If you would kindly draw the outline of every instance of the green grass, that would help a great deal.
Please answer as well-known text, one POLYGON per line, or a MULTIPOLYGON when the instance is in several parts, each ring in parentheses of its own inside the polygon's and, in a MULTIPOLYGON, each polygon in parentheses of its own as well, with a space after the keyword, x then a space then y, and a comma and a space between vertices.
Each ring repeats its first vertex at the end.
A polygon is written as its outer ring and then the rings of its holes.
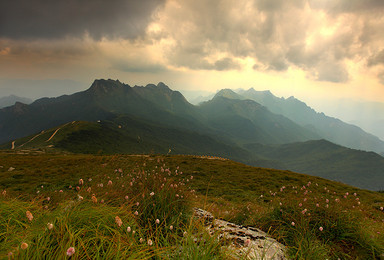
POLYGON ((6 194, 0 196, 0 255, 5 258, 11 251, 13 258, 32 259, 42 256, 54 259, 65 259, 68 247, 74 247, 76 251, 72 259, 170 259, 228 259, 228 254, 220 242, 207 234, 202 223, 190 217, 192 206, 202 207, 212 212, 217 216, 236 223, 259 227, 288 247, 289 257, 296 259, 380 259, 384 252, 384 211, 384 194, 360 189, 339 183, 311 176, 285 171, 253 167, 227 160, 186 156, 73 155, 69 154, 24 154, 0 153, 0 191, 6 190, 6 194), (29 221, 26 215, 27 210, 33 214, 33 220, 29 221), (116 215, 123 221, 120 227, 116 221, 116 215), (26 250, 21 249, 22 242, 29 244, 26 250), (53 224, 53 229, 48 229, 48 223, 53 224), (97 198, 97 203, 92 202, 92 197, 97 198), (129 226, 132 232, 126 232, 129 226), (147 245, 150 239, 153 245, 147 245), (79 184, 81 178, 84 184, 79 184))

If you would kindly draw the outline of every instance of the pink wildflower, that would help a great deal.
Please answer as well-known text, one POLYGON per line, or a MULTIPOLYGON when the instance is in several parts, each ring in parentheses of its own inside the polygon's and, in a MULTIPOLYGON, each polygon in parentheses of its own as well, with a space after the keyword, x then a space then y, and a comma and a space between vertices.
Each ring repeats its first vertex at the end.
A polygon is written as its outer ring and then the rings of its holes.
POLYGON ((149 246, 152 246, 153 243, 151 239, 149 239, 147 243, 148 243, 149 246))
POLYGON ((160 222, 159 219, 156 219, 155 222, 157 224, 161 223, 160 222))
POLYGON ((115 219, 115 221, 119 227, 121 227, 123 223, 120 217, 118 216, 116 216, 115 219))
POLYGON ((53 224, 52 223, 48 223, 47 226, 47 227, 49 230, 53 229, 53 224))
POLYGON ((33 220, 33 216, 31 212, 30 211, 26 211, 26 216, 30 222, 33 220))
POLYGON ((291 225, 294 226, 295 226, 295 222, 291 222, 291 225))
POLYGON ((28 244, 24 242, 21 244, 21 249, 25 250, 26 249, 28 248, 28 244))
POLYGON ((322 233, 323 230, 323 227, 319 227, 319 229, 322 233))
POLYGON ((79 185, 83 185, 84 182, 83 179, 80 179, 79 181, 79 185))
POLYGON ((66 252, 67 256, 72 256, 75 252, 75 248, 73 247, 69 247, 66 252))

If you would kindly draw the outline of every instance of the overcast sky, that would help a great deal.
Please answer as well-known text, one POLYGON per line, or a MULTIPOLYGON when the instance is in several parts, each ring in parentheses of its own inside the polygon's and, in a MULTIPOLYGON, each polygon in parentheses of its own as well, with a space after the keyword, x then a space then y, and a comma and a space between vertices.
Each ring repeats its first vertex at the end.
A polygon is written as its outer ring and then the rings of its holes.
POLYGON ((130 85, 164 82, 173 89, 214 91, 224 88, 254 88, 258 90, 270 90, 277 96, 295 96, 313 105, 321 103, 323 99, 339 98, 371 100, 384 102, 384 0, 131 0, 14 0, 0 2, 0 96, 14 94, 32 98, 68 94, 88 88, 95 78, 115 78, 130 85))

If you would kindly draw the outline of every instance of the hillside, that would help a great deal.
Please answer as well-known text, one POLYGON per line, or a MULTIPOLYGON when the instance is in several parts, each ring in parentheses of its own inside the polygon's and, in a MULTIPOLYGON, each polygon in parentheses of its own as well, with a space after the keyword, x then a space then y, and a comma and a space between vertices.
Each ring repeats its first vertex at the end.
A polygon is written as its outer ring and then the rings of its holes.
POLYGON ((373 190, 383 190, 384 176, 382 172, 384 165, 384 158, 375 153, 355 150, 336 145, 324 140, 301 142, 278 145, 249 144, 242 146, 231 143, 223 142, 216 138, 180 128, 170 128, 166 126, 152 124, 129 116, 119 116, 109 121, 91 122, 75 121, 2 145, 0 149, 9 149, 17 151, 32 150, 51 153, 60 152, 100 154, 115 154, 119 153, 132 154, 185 154, 205 156, 217 156, 256 166, 295 171, 338 181, 358 187, 373 190))
POLYGON ((285 171, 253 167, 227 160, 196 156, 130 155, 110 155, 30 154, 0 153, 0 207, 2 211, 0 218, 0 256, 7 256, 10 252, 17 258, 33 258, 37 257, 60 258, 73 246, 74 258, 96 257, 121 259, 128 255, 134 258, 148 258, 153 257, 161 259, 177 255, 182 258, 228 259, 233 252, 225 249, 232 240, 215 240, 206 233, 203 223, 191 218, 191 207, 195 206, 209 210, 216 216, 236 223, 261 228, 285 245, 290 258, 314 258, 369 259, 384 254, 383 235, 384 231, 383 218, 384 194, 362 190, 346 185, 316 177, 285 171), (102 246, 95 247, 94 242, 102 246))
POLYGON ((360 188, 374 190, 384 190, 384 175, 382 169, 384 169, 384 158, 376 153, 356 150, 337 145, 325 140, 310 141, 294 143, 277 146, 270 146, 258 144, 252 144, 245 146, 248 150, 252 151, 260 157, 265 158, 267 161, 259 161, 260 166, 276 168, 277 169, 288 169, 292 171, 304 173, 349 184, 360 188))

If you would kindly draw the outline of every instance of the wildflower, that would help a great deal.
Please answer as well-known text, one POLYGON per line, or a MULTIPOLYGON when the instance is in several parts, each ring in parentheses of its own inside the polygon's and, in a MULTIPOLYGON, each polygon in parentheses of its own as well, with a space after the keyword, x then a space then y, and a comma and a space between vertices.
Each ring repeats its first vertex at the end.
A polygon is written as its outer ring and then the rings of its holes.
POLYGON ((30 211, 26 211, 26 216, 30 222, 33 220, 33 216, 31 212, 30 211))
POLYGON ((143 238, 140 238, 139 241, 141 243, 143 243, 144 239, 143 241, 143 238))
POLYGON ((329 203, 329 199, 326 199, 326 203, 329 203))
POLYGON ((84 182, 83 179, 80 179, 79 181, 79 185, 83 185, 84 182))
POLYGON ((380 207, 380 210, 383 211, 384 209, 384 207, 380 207))
POLYGON ((172 225, 169 227, 171 231, 172 229, 173 231, 173 225, 172 225))
POLYGON ((67 256, 72 256, 75 252, 75 248, 73 247, 69 247, 66 252, 67 256))
POLYGON ((53 229, 53 224, 52 223, 48 223, 47 226, 47 227, 49 230, 53 229))
POLYGON ((319 229, 319 231, 323 232, 321 231, 323 231, 323 227, 320 226, 319 229))
POLYGON ((149 246, 152 246, 153 243, 151 239, 149 239, 147 243, 148 243, 149 246))
POLYGON ((250 239, 247 239, 244 243, 245 246, 248 247, 250 245, 251 241, 250 239))
POLYGON ((295 222, 291 222, 291 225, 294 226, 295 226, 295 222))
POLYGON ((135 211, 134 214, 136 216, 138 216, 138 211, 135 211))
POLYGON ((129 225, 127 228, 127 232, 130 233, 131 231, 131 227, 129 225))
POLYGON ((316 205, 316 207, 319 207, 320 206, 318 202, 316 205))
POLYGON ((128 200, 129 196, 127 195, 126 194, 125 199, 128 200))
POLYGON ((329 208, 329 204, 326 204, 326 208, 329 208))
POLYGON ((302 207, 302 203, 299 203, 299 207, 302 207))
POLYGON ((187 236, 187 232, 185 230, 183 233, 183 237, 186 237, 187 236))
POLYGON ((26 249, 28 248, 28 244, 24 242, 21 244, 21 249, 25 250, 26 249))
POLYGON ((160 222, 159 219, 156 219, 155 222, 157 224, 161 223, 160 222))
POLYGON ((63 193, 63 190, 59 190, 60 193, 63 193))
POLYGON ((123 223, 120 217, 118 216, 116 216, 115 219, 115 221, 119 227, 121 227, 123 223))
POLYGON ((97 203, 97 197, 96 199, 95 194, 93 194, 91 198, 91 199, 93 203, 97 203))
POLYGON ((80 187, 78 185, 76 188, 77 191, 80 191, 80 187))
POLYGON ((50 201, 50 197, 47 197, 47 201, 50 201))
POLYGON ((154 196, 154 192, 152 192, 151 191, 150 196, 154 196))
POLYGON ((139 206, 140 203, 138 202, 136 202, 136 206, 139 206))
POLYGON ((112 185, 112 181, 110 180, 109 180, 107 185, 112 185))

